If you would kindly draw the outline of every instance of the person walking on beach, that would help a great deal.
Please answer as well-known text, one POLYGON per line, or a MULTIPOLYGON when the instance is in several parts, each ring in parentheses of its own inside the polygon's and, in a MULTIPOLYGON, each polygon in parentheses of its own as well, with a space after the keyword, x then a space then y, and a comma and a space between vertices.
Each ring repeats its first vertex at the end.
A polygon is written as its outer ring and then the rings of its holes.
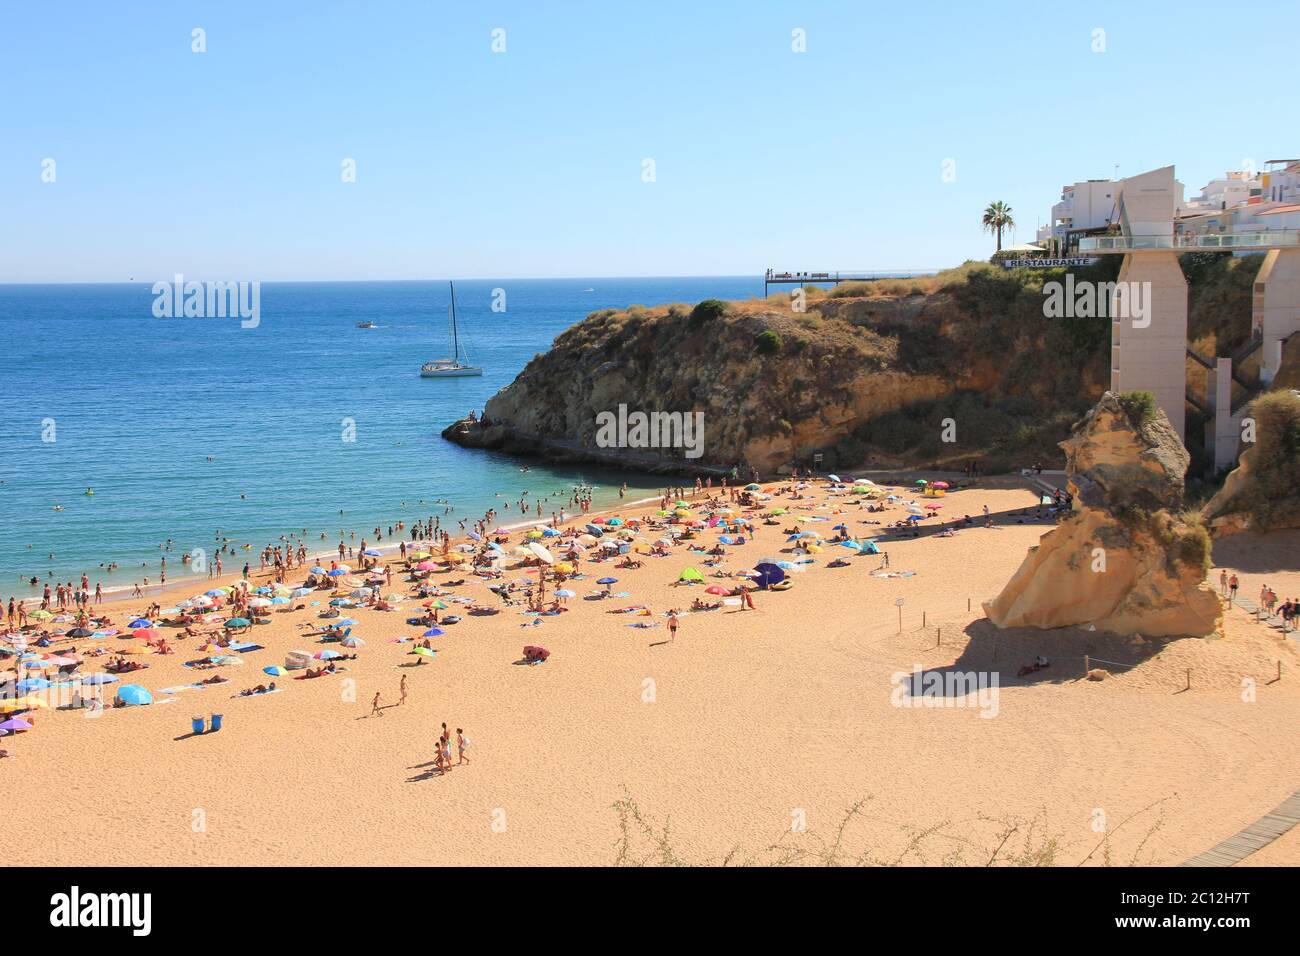
POLYGON ((377 715, 384 716, 383 712, 380 706, 380 692, 375 693, 372 703, 372 709, 369 716, 377 715))
POLYGON ((667 620, 670 633, 670 641, 674 640, 678 629, 679 621, 676 609, 668 611, 667 620))
POLYGON ((1233 573, 1229 580, 1229 586, 1230 602, 1235 602, 1236 595, 1239 587, 1239 581, 1237 575, 1233 573))
POLYGON ((400 697, 399 702, 399 706, 405 703, 407 696, 407 676, 403 674, 400 681, 399 691, 400 697))
POLYGON ((464 736, 462 728, 457 728, 458 763, 470 763, 469 759, 466 754, 470 741, 464 736))
POLYGON ((1228 593, 1228 573, 1226 569, 1222 569, 1220 576, 1220 584, 1221 596, 1226 597, 1228 593))

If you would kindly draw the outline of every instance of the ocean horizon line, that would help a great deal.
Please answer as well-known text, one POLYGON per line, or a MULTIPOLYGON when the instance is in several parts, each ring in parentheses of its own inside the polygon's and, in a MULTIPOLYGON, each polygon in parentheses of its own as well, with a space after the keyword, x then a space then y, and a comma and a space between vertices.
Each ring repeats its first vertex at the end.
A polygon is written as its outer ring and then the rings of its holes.
MULTIPOLYGON (((698 279, 763 279, 763 273, 701 273, 630 275, 517 276, 448 276, 424 278, 290 279, 268 279, 250 280, 270 285, 319 284, 341 285, 354 284, 379 284, 439 282, 455 281, 472 282, 501 281, 555 282, 576 281, 628 281, 698 279)), ((105 286, 149 285, 161 281, 171 281, 170 277, 163 279, 23 281, 0 281, 0 287, 105 286)), ((848 272, 867 271, 919 275, 936 273, 952 266, 899 269, 885 268, 869 270, 839 269, 830 272, 848 272)), ((809 284, 830 281, 826 279, 809 279, 809 284)), ((203 278, 189 275, 195 281, 209 281, 203 278)))

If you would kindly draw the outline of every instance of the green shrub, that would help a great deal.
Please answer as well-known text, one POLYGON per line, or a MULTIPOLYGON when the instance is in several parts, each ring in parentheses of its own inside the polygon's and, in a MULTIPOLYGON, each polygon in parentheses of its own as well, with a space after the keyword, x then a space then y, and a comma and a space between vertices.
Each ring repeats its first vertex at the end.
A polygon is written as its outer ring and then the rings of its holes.
POLYGON ((698 303, 692 310, 690 317, 691 325, 696 328, 723 317, 728 311, 728 304, 718 299, 707 299, 698 303))
POLYGON ((769 330, 759 333, 755 338, 755 348, 758 353, 764 355, 772 355, 781 351, 782 345, 782 340, 779 334, 773 331, 769 330))
POLYGON ((1152 393, 1144 391, 1132 391, 1119 394, 1117 398, 1126 415, 1135 427, 1140 427, 1153 419, 1155 412, 1155 400, 1152 393))

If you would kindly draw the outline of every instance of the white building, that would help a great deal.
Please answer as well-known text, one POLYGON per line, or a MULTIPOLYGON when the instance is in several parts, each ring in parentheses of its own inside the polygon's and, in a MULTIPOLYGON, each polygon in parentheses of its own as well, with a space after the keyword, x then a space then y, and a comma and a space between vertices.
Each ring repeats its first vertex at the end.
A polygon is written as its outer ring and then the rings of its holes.
POLYGON ((1112 222, 1117 221, 1119 204, 1119 184, 1112 180, 1088 180, 1063 187, 1060 201, 1052 206, 1050 223, 1040 228, 1036 237, 1039 242, 1055 239, 1063 250, 1070 245, 1069 239, 1072 234, 1083 234, 1107 228, 1112 222))
POLYGON ((1200 195, 1186 202, 1179 211, 1181 215, 1194 215, 1222 211, 1249 202, 1252 198, 1259 199, 1262 189, 1258 178, 1254 174, 1243 171, 1228 171, 1223 178, 1212 180, 1203 187, 1200 195))
POLYGON ((1259 176, 1262 200, 1289 204, 1300 202, 1300 159, 1270 160, 1265 165, 1265 169, 1259 176))

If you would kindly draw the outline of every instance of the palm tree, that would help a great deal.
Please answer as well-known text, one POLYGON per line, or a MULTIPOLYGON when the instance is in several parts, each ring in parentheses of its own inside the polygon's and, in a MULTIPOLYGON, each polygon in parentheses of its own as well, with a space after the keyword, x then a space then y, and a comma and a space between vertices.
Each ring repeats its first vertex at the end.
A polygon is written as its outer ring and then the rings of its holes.
POLYGON ((983 214, 982 223, 984 229, 995 233, 997 242, 997 251, 1001 252, 1001 243, 1003 230, 1015 226, 1011 207, 1001 201, 996 201, 989 204, 983 214))

